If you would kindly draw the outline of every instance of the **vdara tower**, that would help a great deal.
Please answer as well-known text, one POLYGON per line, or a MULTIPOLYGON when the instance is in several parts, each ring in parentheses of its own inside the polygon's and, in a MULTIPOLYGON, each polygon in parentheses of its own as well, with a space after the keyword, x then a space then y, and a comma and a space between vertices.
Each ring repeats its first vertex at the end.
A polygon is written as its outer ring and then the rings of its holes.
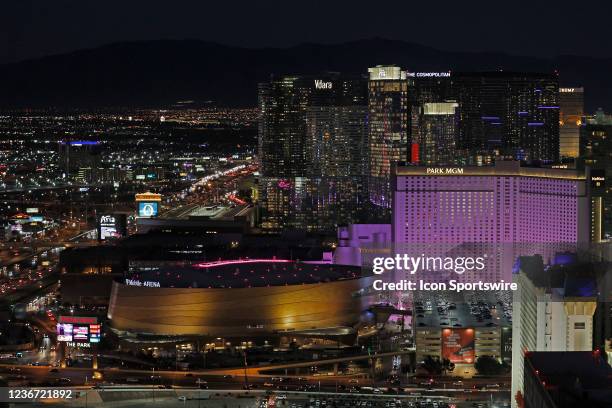
POLYGON ((272 77, 270 81, 259 85, 259 104, 261 111, 259 127, 259 158, 261 166, 261 177, 259 181, 259 205, 261 212, 261 227, 266 230, 297 229, 312 231, 333 231, 338 224, 353 222, 362 210, 366 201, 364 177, 367 165, 366 131, 367 127, 367 80, 362 76, 350 76, 333 73, 319 75, 272 77))

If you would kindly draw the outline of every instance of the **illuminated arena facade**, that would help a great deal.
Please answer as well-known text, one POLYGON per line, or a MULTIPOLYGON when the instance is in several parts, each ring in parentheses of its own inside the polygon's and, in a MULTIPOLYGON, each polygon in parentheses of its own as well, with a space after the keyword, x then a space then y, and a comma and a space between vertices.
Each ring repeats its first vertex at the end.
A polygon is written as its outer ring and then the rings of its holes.
POLYGON ((113 281, 108 314, 113 329, 118 333, 157 336, 246 337, 296 335, 317 332, 325 333, 327 337, 342 336, 353 332, 368 304, 363 289, 371 285, 371 277, 363 276, 360 267, 310 262, 303 262, 281 259, 244 259, 240 260, 209 262, 188 265, 163 263, 132 266, 123 281, 113 281))

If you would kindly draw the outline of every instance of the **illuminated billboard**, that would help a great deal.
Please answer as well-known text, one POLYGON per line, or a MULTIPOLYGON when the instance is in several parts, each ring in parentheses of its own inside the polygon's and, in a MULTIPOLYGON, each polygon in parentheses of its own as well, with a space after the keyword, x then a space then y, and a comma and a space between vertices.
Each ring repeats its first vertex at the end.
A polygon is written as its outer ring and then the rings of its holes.
POLYGON ((158 214, 162 196, 159 194, 147 192, 148 193, 140 193, 135 195, 135 200, 138 205, 138 216, 140 217, 147 218, 156 217, 158 214))
POLYGON ((88 339, 88 327, 86 326, 74 326, 73 331, 73 340, 76 341, 87 341, 88 339))
POLYGON ((474 329, 452 329, 448 328, 442 330, 442 357, 447 359, 454 363, 466 363, 470 364, 474 363, 475 356, 474 343, 474 329))
POLYGON ((159 206, 159 202, 139 202, 138 205, 138 216, 141 217, 154 217, 158 215, 159 206))
POLYGON ((501 345, 502 349, 501 354, 503 360, 511 364, 512 356, 512 331, 511 327, 502 327, 501 345))
POLYGON ((155 201, 160 202, 161 200, 161 196, 160 194, 147 192, 148 193, 139 193, 135 195, 135 200, 136 202, 147 201, 155 201))
POLYGON ((91 343, 99 343, 101 335, 101 326, 98 322, 96 317, 72 316, 60 316, 56 327, 57 341, 62 342, 74 343, 81 345, 91 343))
POLYGON ((91 343, 96 343, 100 342, 100 331, 101 329, 99 324, 93 324, 89 326, 89 338, 91 343))
POLYGON ((105 240, 124 237, 127 233, 127 220, 125 214, 106 214, 100 216, 98 220, 98 236, 99 240, 105 240))
POLYGON ((73 325, 68 323, 58 323, 56 328, 57 334, 57 341, 62 341, 69 342, 73 340, 72 334, 73 332, 73 325))

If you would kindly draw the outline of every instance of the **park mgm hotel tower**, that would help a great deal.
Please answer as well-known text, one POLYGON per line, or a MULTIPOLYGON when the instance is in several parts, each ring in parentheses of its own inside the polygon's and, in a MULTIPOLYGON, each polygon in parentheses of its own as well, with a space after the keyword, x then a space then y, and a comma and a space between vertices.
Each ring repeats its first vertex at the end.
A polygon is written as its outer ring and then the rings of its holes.
POLYGON ((551 259, 557 252, 576 251, 576 246, 599 240, 593 234, 601 229, 591 227, 591 220, 601 220, 601 215, 592 213, 600 210, 600 206, 593 206, 590 198, 591 184, 588 167, 585 171, 520 166, 520 162, 511 160, 497 160, 494 166, 484 167, 473 166, 457 167, 398 166, 394 168, 392 237, 396 246, 405 245, 404 252, 416 244, 425 244, 444 249, 449 245, 458 250, 467 244, 483 246, 465 249, 471 251, 489 251, 491 245, 497 246, 502 254, 489 261, 495 261, 484 271, 477 271, 473 277, 466 272, 461 278, 470 281, 486 281, 511 280, 512 265, 518 256, 542 255, 545 260, 551 259))

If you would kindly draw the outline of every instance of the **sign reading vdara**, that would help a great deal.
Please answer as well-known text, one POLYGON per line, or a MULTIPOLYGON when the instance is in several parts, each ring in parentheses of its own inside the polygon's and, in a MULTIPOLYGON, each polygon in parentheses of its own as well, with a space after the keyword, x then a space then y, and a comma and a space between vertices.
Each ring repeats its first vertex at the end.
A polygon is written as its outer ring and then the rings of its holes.
POLYGON ((318 89, 332 89, 332 82, 328 82, 321 80, 316 80, 314 81, 315 85, 315 88, 318 89))

